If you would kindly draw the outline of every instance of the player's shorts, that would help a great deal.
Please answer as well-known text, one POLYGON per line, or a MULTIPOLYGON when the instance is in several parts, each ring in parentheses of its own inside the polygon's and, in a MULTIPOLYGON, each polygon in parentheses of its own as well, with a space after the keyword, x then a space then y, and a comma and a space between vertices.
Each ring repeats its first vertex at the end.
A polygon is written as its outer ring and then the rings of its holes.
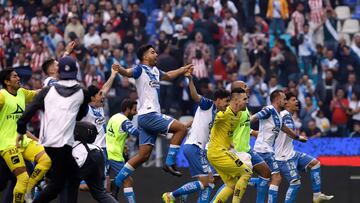
POLYGON ((234 185, 239 177, 243 175, 247 175, 251 176, 252 172, 252 171, 247 165, 243 163, 235 153, 230 151, 226 149, 219 149, 213 150, 209 149, 207 155, 208 158, 210 163, 216 170, 222 179, 225 184, 230 185, 234 185))
POLYGON ((271 171, 271 174, 278 173, 280 172, 279 166, 277 161, 276 161, 274 157, 274 153, 270 152, 264 153, 257 152, 257 153, 266 163, 269 167, 271 171))
POLYGON ((207 160, 209 164, 210 169, 213 176, 219 176, 219 175, 216 170, 210 163, 207 157, 207 150, 205 150, 205 155, 207 160))
POLYGON ((208 161, 206 157, 205 150, 202 149, 196 145, 192 144, 187 144, 183 145, 183 151, 186 158, 188 160, 190 173, 192 177, 207 176, 211 172, 210 169, 208 161))
POLYGON ((289 183, 300 179, 300 176, 299 171, 305 171, 310 162, 315 159, 315 158, 308 155, 304 153, 299 152, 295 152, 295 155, 290 159, 286 161, 276 161, 278 162, 281 174, 284 176, 289 183))
POLYGON ((18 148, 15 146, 7 149, 0 152, 1 157, 2 156, 10 170, 10 171, 14 171, 16 168, 25 167, 26 167, 24 159, 28 160, 26 161, 34 162, 35 160, 36 155, 43 151, 44 151, 44 147, 37 142, 32 140, 31 140, 25 148, 18 148))
POLYGON ((155 145, 156 139, 159 134, 167 134, 171 125, 174 120, 173 118, 166 115, 155 112, 152 112, 147 114, 141 115, 138 116, 138 123, 140 132, 139 139, 139 145, 144 145, 146 144, 155 145))
POLYGON ((116 161, 112 160, 108 160, 108 162, 110 166, 110 170, 114 171, 114 173, 115 175, 119 173, 122 168, 124 167, 125 163, 123 162, 116 161))
POLYGON ((251 160, 253 167, 261 163, 265 162, 261 156, 256 152, 253 150, 251 149, 247 152, 250 154, 251 158, 251 160))

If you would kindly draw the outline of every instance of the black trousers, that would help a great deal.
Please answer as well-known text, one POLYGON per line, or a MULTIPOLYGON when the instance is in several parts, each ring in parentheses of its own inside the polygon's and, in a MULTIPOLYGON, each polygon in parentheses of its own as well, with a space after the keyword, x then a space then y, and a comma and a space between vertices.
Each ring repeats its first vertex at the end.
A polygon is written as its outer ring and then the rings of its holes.
POLYGON ((77 164, 72 156, 72 146, 66 145, 60 148, 45 147, 45 150, 52 162, 52 165, 48 176, 49 182, 47 186, 39 195, 39 196, 34 199, 33 203, 45 203, 49 202, 57 197, 64 187, 65 183, 67 183, 66 188, 66 202, 71 203, 77 203, 77 198, 78 192, 79 180, 76 175, 78 168, 77 164))
POLYGON ((90 151, 86 160, 84 164, 79 170, 78 175, 79 179, 84 180, 88 186, 90 190, 90 192, 94 199, 102 203, 114 203, 118 202, 109 194, 111 193, 107 193, 104 187, 104 167, 105 169, 104 162, 104 157, 101 151, 99 150, 93 150, 91 151, 90 151))

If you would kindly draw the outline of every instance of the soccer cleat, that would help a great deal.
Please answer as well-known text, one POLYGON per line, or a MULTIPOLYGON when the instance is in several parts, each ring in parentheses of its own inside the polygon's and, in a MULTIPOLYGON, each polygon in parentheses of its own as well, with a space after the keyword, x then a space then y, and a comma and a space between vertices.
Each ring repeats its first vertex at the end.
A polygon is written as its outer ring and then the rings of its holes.
POLYGON ((170 165, 172 166, 166 165, 164 165, 163 168, 164 171, 169 173, 175 176, 180 177, 182 176, 182 173, 176 169, 175 165, 170 165))
POLYGON ((167 192, 163 194, 162 197, 163 201, 166 203, 175 203, 175 198, 171 197, 169 192, 167 192))
POLYGON ((332 195, 326 195, 322 193, 321 192, 318 196, 313 198, 313 202, 315 203, 319 203, 323 201, 331 200, 334 196, 332 195))

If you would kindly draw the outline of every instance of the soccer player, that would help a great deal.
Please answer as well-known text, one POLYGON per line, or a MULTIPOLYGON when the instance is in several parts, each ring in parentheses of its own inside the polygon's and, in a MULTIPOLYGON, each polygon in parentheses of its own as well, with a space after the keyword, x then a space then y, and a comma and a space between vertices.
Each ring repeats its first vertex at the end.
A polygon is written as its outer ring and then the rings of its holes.
MULTIPOLYGON (((136 129, 130 121, 137 112, 136 110, 137 104, 136 102, 126 98, 122 101, 121 106, 121 113, 116 114, 111 117, 107 125, 106 140, 108 159, 110 166, 110 170, 113 170, 117 175, 124 165, 125 160, 123 154, 124 149, 126 140, 129 134, 135 136, 139 136, 140 133, 138 129, 136 129)), ((133 180, 130 176, 124 180, 124 194, 129 203, 135 203, 135 194, 133 191, 133 180)), ((117 200, 118 190, 120 188, 116 188, 116 191, 112 194, 117 200)))
POLYGON ((220 193, 216 195, 214 202, 225 202, 230 195, 233 194, 233 198, 232 202, 235 203, 240 202, 245 192, 247 185, 252 173, 251 168, 241 160, 235 152, 229 150, 232 145, 233 132, 238 125, 243 111, 245 110, 248 102, 248 98, 245 90, 238 88, 231 91, 231 98, 229 106, 227 107, 225 111, 221 111, 217 113, 213 126, 211 130, 210 143, 209 141, 207 156, 210 163, 216 170, 225 184, 225 186, 220 193))
MULTIPOLYGON (((59 67, 58 66, 59 62, 57 60, 53 59, 47 59, 42 65, 42 69, 46 76, 48 76, 43 82, 43 87, 49 86, 55 84, 59 79, 59 75, 58 71, 59 67)), ((76 45, 75 41, 71 41, 65 48, 65 53, 64 51, 63 57, 70 55, 76 45)))
POLYGON ((26 125, 37 110, 44 109, 44 122, 41 127, 40 142, 44 147, 52 162, 52 170, 49 183, 45 189, 40 192, 33 202, 48 202, 56 198, 57 196, 64 187, 66 180, 68 184, 66 188, 67 194, 68 202, 75 202, 77 198, 78 183, 75 173, 78 167, 72 155, 72 147, 74 143, 74 137, 73 133, 75 128, 76 120, 80 120, 85 114, 88 103, 90 99, 86 90, 84 90, 76 79, 78 71, 75 60, 70 56, 59 58, 59 76, 60 80, 55 85, 42 89, 39 93, 29 105, 17 122, 18 140, 22 140, 22 135, 26 130, 26 125))
POLYGON ((189 74, 193 68, 191 64, 172 71, 164 72, 157 69, 156 65, 157 57, 158 55, 152 45, 144 45, 139 48, 137 53, 140 63, 134 68, 125 69, 121 67, 119 73, 124 76, 135 78, 137 92, 139 96, 138 111, 138 120, 140 133, 139 140, 139 152, 127 162, 114 180, 118 187, 125 179, 131 175, 136 168, 149 159, 155 143, 157 136, 168 132, 173 133, 173 136, 170 142, 170 146, 164 167, 164 170, 176 176, 182 176, 181 172, 177 170, 175 166, 176 156, 181 143, 187 132, 186 126, 180 122, 170 117, 160 113, 159 96, 160 84, 160 80, 171 80, 183 74, 189 74))
MULTIPOLYGON (((258 174, 258 178, 254 178, 250 179, 250 182, 254 181, 257 188, 257 193, 256 202, 261 203, 265 202, 265 198, 271 174, 269 167, 261 157, 255 151, 251 149, 250 144, 250 136, 251 134, 255 136, 257 135, 257 131, 251 130, 250 125, 250 114, 247 108, 242 112, 239 125, 235 129, 233 138, 234 148, 236 151, 249 153, 251 156, 251 160, 253 167, 253 171, 258 174)), ((245 82, 241 81, 236 81, 231 84, 231 89, 240 88, 244 89, 248 95, 250 91, 245 82)))
POLYGON ((306 138, 301 136, 300 137, 293 131, 286 126, 282 125, 282 120, 280 114, 280 112, 283 108, 285 104, 285 93, 281 90, 276 90, 271 93, 270 97, 271 105, 266 106, 260 111, 250 117, 251 122, 258 120, 260 121, 259 132, 254 146, 254 150, 260 155, 270 168, 271 172, 271 179, 268 196, 268 202, 273 203, 277 202, 278 188, 281 182, 281 177, 279 167, 274 157, 274 150, 273 148, 274 142, 280 131, 281 130, 285 132, 290 136, 301 141, 306 141, 306 138))
POLYGON ((45 152, 43 147, 33 140, 29 140, 26 136, 21 145, 17 146, 17 121, 22 115, 25 109, 25 105, 30 102, 37 93, 37 91, 28 90, 20 87, 20 79, 19 77, 13 68, 8 68, 0 72, 0 83, 5 88, 0 90, 0 155, 2 156, 11 172, 16 176, 17 181, 13 191, 13 202, 24 202, 25 195, 30 196, 31 191, 33 188, 49 169, 51 165, 51 161, 45 152), (24 159, 37 163, 33 172, 29 178, 29 176, 26 170, 24 159))
POLYGON ((189 163, 189 167, 191 176, 198 179, 198 181, 189 182, 172 192, 164 193, 162 199, 167 203, 171 203, 175 201, 175 198, 195 192, 200 191, 198 203, 205 203, 209 202, 211 191, 214 186, 213 181, 212 173, 209 166, 205 152, 205 147, 209 140, 210 131, 216 115, 217 111, 225 111, 230 99, 230 94, 225 90, 217 90, 214 95, 214 100, 211 100, 198 94, 193 82, 192 76, 188 76, 189 80, 189 84, 190 94, 193 100, 199 105, 196 111, 189 133, 183 146, 184 154, 189 163))
MULTIPOLYGON (((312 180, 313 198, 314 203, 320 202, 324 200, 329 200, 333 198, 333 196, 329 196, 322 193, 321 192, 320 162, 316 159, 304 153, 300 152, 294 150, 293 139, 283 132, 280 132, 278 137, 276 138, 274 147, 275 151, 275 159, 279 164, 280 172, 286 179, 290 185, 287 191, 285 203, 290 203, 295 202, 296 196, 301 184, 300 179, 299 170, 304 171, 310 171, 311 179, 312 180)), ((280 115, 281 115, 283 121, 283 125, 285 125, 294 131, 295 131, 295 123, 292 117, 292 115, 298 111, 298 101, 295 95, 291 93, 286 93, 286 101, 285 110, 281 111, 280 115)))
MULTIPOLYGON (((81 120, 84 121, 89 122, 93 124, 97 127, 98 133, 97 137, 93 144, 99 147, 103 150, 105 161, 105 172, 106 170, 107 161, 106 149, 105 134, 106 126, 105 122, 106 122, 104 111, 104 105, 105 97, 107 96, 110 89, 116 76, 117 76, 118 70, 120 66, 116 64, 112 64, 111 74, 109 78, 100 90, 99 88, 91 84, 88 88, 89 95, 91 99, 88 107, 86 116, 81 120)), ((79 189, 87 190, 86 184, 82 183, 79 189)), ((106 183, 110 182, 109 181, 109 177, 107 175, 106 179, 106 183)))

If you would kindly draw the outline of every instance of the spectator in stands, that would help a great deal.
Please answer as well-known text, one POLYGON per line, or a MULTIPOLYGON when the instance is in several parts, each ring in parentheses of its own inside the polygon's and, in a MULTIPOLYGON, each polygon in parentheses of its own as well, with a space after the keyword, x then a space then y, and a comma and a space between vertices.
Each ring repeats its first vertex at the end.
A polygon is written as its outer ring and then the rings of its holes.
POLYGON ((266 84, 266 83, 263 82, 262 77, 260 73, 256 73, 252 76, 254 77, 254 82, 248 87, 252 90, 251 91, 249 99, 249 109, 253 114, 261 110, 264 105, 266 105, 266 100, 268 96, 268 88, 266 84))
POLYGON ((227 25, 231 27, 231 36, 233 37, 237 37, 239 29, 238 28, 238 23, 233 16, 233 14, 231 10, 229 9, 224 9, 224 18, 221 23, 221 27, 225 30, 227 25))
POLYGON ((331 100, 334 98, 335 94, 335 90, 338 84, 338 82, 334 79, 332 70, 327 70, 325 73, 325 80, 322 81, 318 83, 315 89, 315 95, 318 102, 319 107, 324 111, 324 115, 329 119, 331 119, 330 104, 331 100))
POLYGON ((347 123, 349 119, 347 113, 349 105, 349 101, 345 96, 345 92, 343 89, 339 88, 340 89, 337 89, 335 97, 332 100, 330 104, 330 109, 332 112, 332 117, 331 122, 332 120, 332 125, 337 127, 337 136, 343 137, 347 137, 348 135, 347 123))
POLYGON ((313 112, 312 117, 315 121, 316 126, 321 130, 323 136, 327 136, 330 129, 330 123, 329 119, 324 116, 324 112, 323 111, 319 109, 319 110, 313 112))
POLYGON ((94 3, 90 3, 87 8, 87 11, 84 12, 82 16, 82 24, 84 28, 85 26, 85 28, 94 23, 96 8, 95 4, 94 3))
POLYGON ((351 46, 351 50, 353 54, 354 53, 357 57, 357 61, 359 61, 360 59, 360 33, 358 33, 354 35, 353 42, 351 46))
POLYGON ((338 43, 339 38, 336 30, 337 26, 337 20, 335 11, 330 7, 329 6, 326 8, 326 12, 324 26, 324 46, 329 49, 334 50, 336 50, 338 43))
POLYGON ((350 130, 354 130, 355 132, 354 125, 356 124, 360 124, 360 99, 359 94, 358 92, 354 92, 352 95, 349 105, 349 107, 347 111, 348 114, 351 118, 348 127, 350 130))
POLYGON ((358 80, 357 82, 357 78, 355 73, 353 72, 348 75, 348 76, 346 84, 342 85, 343 90, 344 88, 345 93, 345 97, 350 101, 352 99, 352 95, 356 93, 356 92, 360 90, 360 85, 358 80))
POLYGON ((77 14, 74 14, 71 16, 70 23, 66 25, 64 35, 65 42, 67 43, 70 41, 69 34, 70 32, 74 32, 78 38, 80 42, 81 43, 82 43, 84 38, 85 32, 84 28, 79 21, 79 18, 77 14))
POLYGON ((95 46, 100 46, 101 44, 101 39, 98 33, 96 33, 96 30, 94 26, 90 26, 87 34, 85 34, 83 41, 85 48, 89 50, 93 48, 95 46))
POLYGON ((339 69, 340 75, 339 82, 343 83, 347 81, 348 77, 349 74, 353 72, 358 73, 359 73, 360 67, 358 67, 360 64, 357 63, 356 58, 357 57, 352 54, 351 53, 351 48, 345 45, 339 48, 341 49, 340 54, 338 57, 339 59, 339 69))
POLYGON ((56 50, 56 46, 57 48, 58 43, 64 40, 62 36, 58 33, 56 31, 56 26, 50 23, 48 23, 48 28, 47 26, 48 34, 44 36, 44 41, 46 45, 48 48, 49 53, 53 56, 55 56, 56 50))
POLYGON ((311 96, 307 96, 306 98, 305 96, 305 106, 302 106, 300 112, 299 116, 302 122, 303 127, 304 126, 308 126, 307 125, 310 120, 312 120, 312 116, 313 112, 317 111, 316 107, 313 105, 312 98, 311 96))
POLYGON ((208 45, 203 41, 203 34, 200 32, 196 32, 195 35, 195 39, 194 41, 190 41, 186 47, 184 53, 184 63, 187 64, 191 63, 191 61, 196 55, 196 50, 200 50, 204 59, 206 63, 210 62, 211 58, 210 53, 210 49, 208 45))
POLYGON ((302 2, 298 2, 296 6, 296 10, 291 16, 291 21, 293 28, 291 31, 291 33, 293 36, 297 36, 299 33, 303 33, 303 29, 305 22, 305 17, 303 13, 304 9, 304 5, 302 2))
POLYGON ((306 134, 304 135, 310 138, 322 137, 322 133, 318 126, 317 128, 314 118, 313 120, 312 118, 311 120, 309 120, 305 128, 303 127, 301 131, 302 131, 302 134, 306 134))
POLYGON ((340 78, 339 77, 339 64, 337 59, 335 58, 334 57, 334 51, 332 49, 328 49, 326 52, 326 58, 321 62, 322 66, 322 72, 324 73, 322 77, 323 80, 325 78, 325 74, 326 70, 332 70, 336 79, 340 78))
POLYGON ((303 32, 298 35, 299 46, 298 47, 298 54, 300 58, 302 65, 302 70, 303 74, 312 75, 312 67, 313 57, 316 51, 314 42, 313 41, 313 32, 308 29, 310 29, 309 24, 304 24, 303 28, 303 32))
POLYGON ((41 66, 45 60, 49 59, 49 54, 47 50, 44 46, 42 42, 38 42, 36 45, 36 47, 35 51, 32 55, 31 60, 31 65, 30 65, 33 71, 33 72, 41 70, 41 66))
POLYGON ((111 47, 114 48, 118 47, 121 42, 120 36, 115 32, 113 30, 112 24, 109 22, 108 22, 105 27, 105 33, 104 31, 101 35, 101 38, 102 40, 107 39, 109 42, 111 47))
POLYGON ((284 33, 285 29, 285 22, 289 17, 289 12, 288 5, 286 0, 269 0, 268 3, 267 13, 267 17, 271 22, 270 27, 270 34, 276 35, 280 35, 284 33))
POLYGON ((139 10, 139 6, 137 2, 133 3, 128 7, 131 8, 129 12, 130 20, 130 22, 134 22, 133 20, 136 18, 138 18, 140 22, 141 27, 145 28, 145 27, 147 23, 147 18, 145 14, 144 12, 143 14, 143 12, 139 10))

